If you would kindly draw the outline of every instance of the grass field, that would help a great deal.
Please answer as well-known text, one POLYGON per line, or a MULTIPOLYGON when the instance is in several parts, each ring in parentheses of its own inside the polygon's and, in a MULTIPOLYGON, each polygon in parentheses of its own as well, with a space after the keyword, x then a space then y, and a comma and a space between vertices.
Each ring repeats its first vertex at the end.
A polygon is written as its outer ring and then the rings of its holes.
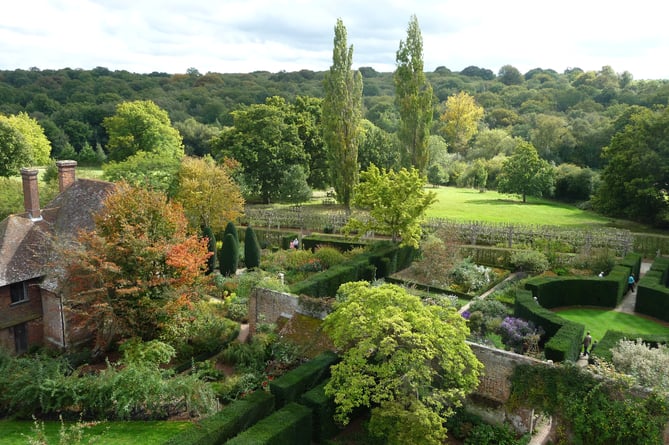
POLYGON ((660 323, 644 318, 625 313, 616 312, 611 310, 590 309, 580 308, 571 308, 557 311, 560 316, 568 320, 579 323, 585 326, 587 331, 590 331, 593 339, 599 341, 604 335, 606 331, 611 330, 634 334, 658 334, 669 335, 669 327, 660 323))
MULTIPOLYGON (((169 438, 190 427, 190 422, 153 421, 137 422, 106 422, 84 429, 84 440, 80 443, 89 443, 89 438, 93 438, 95 444, 116 445, 140 445, 162 444, 169 438)), ((30 421, 17 421, 1 420, 0 425, 0 442, 4 445, 24 445, 28 443, 28 438, 35 437, 33 433, 35 424, 30 421)), ((59 444, 60 422, 53 422, 44 422, 44 429, 49 444, 59 444)), ((69 432, 70 424, 65 423, 69 432)))
POLYGON ((571 205, 527 196, 527 202, 523 203, 520 198, 491 191, 480 192, 469 188, 440 187, 428 189, 437 193, 437 201, 427 210, 427 216, 430 217, 469 221, 501 222, 534 225, 553 225, 578 228, 615 227, 631 228, 629 222, 616 220, 602 216, 590 211, 585 211, 571 205))

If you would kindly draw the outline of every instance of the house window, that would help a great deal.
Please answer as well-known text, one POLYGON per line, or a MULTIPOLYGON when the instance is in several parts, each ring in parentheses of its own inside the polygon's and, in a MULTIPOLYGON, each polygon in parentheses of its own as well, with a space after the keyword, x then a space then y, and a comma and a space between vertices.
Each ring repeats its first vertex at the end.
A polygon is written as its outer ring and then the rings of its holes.
POLYGON ((28 331, 26 323, 22 323, 13 327, 15 344, 15 349, 17 354, 22 354, 28 351, 28 331))
POLYGON ((11 303, 17 303, 29 300, 28 299, 27 286, 25 282, 20 282, 18 283, 14 283, 10 284, 11 303))

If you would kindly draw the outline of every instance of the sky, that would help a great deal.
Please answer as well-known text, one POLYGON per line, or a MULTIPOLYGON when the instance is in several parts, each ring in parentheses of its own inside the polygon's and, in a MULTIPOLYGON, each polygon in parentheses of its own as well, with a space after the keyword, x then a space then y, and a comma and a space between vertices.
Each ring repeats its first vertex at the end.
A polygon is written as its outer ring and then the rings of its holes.
POLYGON ((347 32, 347 44, 353 47, 353 68, 371 67, 380 72, 393 72, 396 66, 395 57, 401 40, 406 40, 408 24, 413 14, 417 17, 423 40, 423 56, 425 72, 444 67, 457 72, 471 65, 497 72, 503 65, 511 65, 523 73, 535 68, 552 69, 560 73, 572 68, 597 71, 608 65, 618 74, 628 70, 635 79, 669 79, 669 27, 666 22, 669 5, 657 0, 622 1, 618 0, 384 0, 91 0, 10 0, 3 3, 0 13, 0 69, 91 69, 97 67, 141 73, 162 72, 173 74, 195 68, 201 73, 243 73, 257 71, 325 71, 331 66, 335 23, 341 17, 347 32))

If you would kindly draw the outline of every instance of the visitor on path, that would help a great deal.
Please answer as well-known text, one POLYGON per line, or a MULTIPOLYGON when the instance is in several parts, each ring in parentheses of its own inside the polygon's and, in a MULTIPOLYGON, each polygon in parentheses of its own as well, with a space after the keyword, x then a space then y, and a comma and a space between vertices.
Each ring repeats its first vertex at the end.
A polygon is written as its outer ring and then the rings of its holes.
POLYGON ((589 353, 589 349, 592 342, 592 339, 589 330, 583 340, 583 356, 588 356, 589 353))
POLYGON ((628 282, 628 291, 634 292, 635 284, 635 278, 633 273, 629 275, 628 282))

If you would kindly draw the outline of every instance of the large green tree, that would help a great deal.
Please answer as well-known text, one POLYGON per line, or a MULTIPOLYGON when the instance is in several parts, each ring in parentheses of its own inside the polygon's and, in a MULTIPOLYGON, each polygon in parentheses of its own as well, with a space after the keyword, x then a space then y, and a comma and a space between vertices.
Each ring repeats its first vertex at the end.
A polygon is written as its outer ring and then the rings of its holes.
POLYGON ((614 135, 603 154, 607 164, 601 176, 602 183, 595 200, 595 207, 606 214, 630 219, 665 227, 669 224, 669 206, 668 202, 669 178, 669 107, 656 111, 638 107, 633 113, 621 117, 615 126, 621 130, 614 135))
POLYGON ((546 161, 540 158, 535 147, 531 143, 524 141, 520 141, 514 150, 513 154, 504 161, 502 168, 497 180, 497 190, 501 193, 516 194, 522 197, 522 203, 526 202, 527 195, 539 197, 550 194, 554 184, 554 174, 553 167, 546 161))
POLYGON ((0 176, 7 177, 17 175, 22 167, 30 166, 30 161, 28 145, 24 137, 9 121, 6 117, 0 115, 0 176))
POLYGON ((414 166, 424 177, 429 163, 428 141, 430 127, 433 115, 432 96, 432 87, 426 77, 424 72, 422 35, 415 14, 409 22, 406 41, 401 41, 399 49, 396 54, 396 68, 394 75, 396 105, 399 111, 400 121, 398 135, 403 147, 404 161, 406 167, 414 166))
POLYGON ((436 200, 436 193, 424 191, 426 180, 414 167, 408 170, 403 168, 398 171, 381 169, 372 164, 367 170, 361 173, 361 181, 356 187, 353 202, 354 206, 362 209, 366 212, 363 217, 352 216, 344 228, 346 232, 357 231, 360 235, 370 230, 391 235, 393 241, 418 248, 419 242, 422 232, 422 224, 427 208, 436 200))
POLYGON ((359 125, 362 114, 362 75, 358 72, 353 72, 352 68, 353 47, 347 47, 347 32, 342 20, 338 18, 335 29, 333 56, 333 64, 325 75, 324 82, 325 97, 323 101, 323 134, 329 152, 331 178, 336 194, 337 200, 348 208, 352 198, 353 190, 358 179, 358 143, 359 125))
POLYGON ((375 287, 365 282, 354 282, 341 285, 334 311, 324 321, 324 330, 330 336, 343 360, 331 368, 332 376, 325 388, 325 393, 334 398, 336 406, 336 419, 346 425, 353 411, 360 407, 371 408, 370 434, 382 438, 386 444, 442 444, 446 436, 445 421, 462 402, 465 396, 476 388, 482 366, 465 341, 469 331, 465 321, 453 307, 426 305, 417 297, 398 286, 387 284, 375 287))
POLYGON ((40 124, 34 119, 24 112, 19 113, 8 117, 9 123, 22 134, 27 144, 29 160, 30 166, 44 166, 48 164, 50 160, 51 148, 51 144, 45 135, 44 130, 40 124))
POLYGON ((285 173, 291 165, 301 165, 308 175, 308 157, 304 150, 303 144, 299 137, 294 110, 283 98, 274 96, 266 99, 266 104, 255 104, 233 112, 234 127, 224 130, 216 144, 215 150, 218 159, 228 156, 241 163, 244 185, 250 194, 260 197, 264 203, 269 203, 279 197, 285 173))
POLYGON ((142 152, 158 154, 162 157, 179 159, 184 155, 184 151, 181 134, 171 125, 169 115, 163 110, 150 100, 138 100, 118 104, 114 115, 104 119, 103 124, 108 133, 109 139, 107 146, 110 161, 120 162, 137 153, 142 152))

